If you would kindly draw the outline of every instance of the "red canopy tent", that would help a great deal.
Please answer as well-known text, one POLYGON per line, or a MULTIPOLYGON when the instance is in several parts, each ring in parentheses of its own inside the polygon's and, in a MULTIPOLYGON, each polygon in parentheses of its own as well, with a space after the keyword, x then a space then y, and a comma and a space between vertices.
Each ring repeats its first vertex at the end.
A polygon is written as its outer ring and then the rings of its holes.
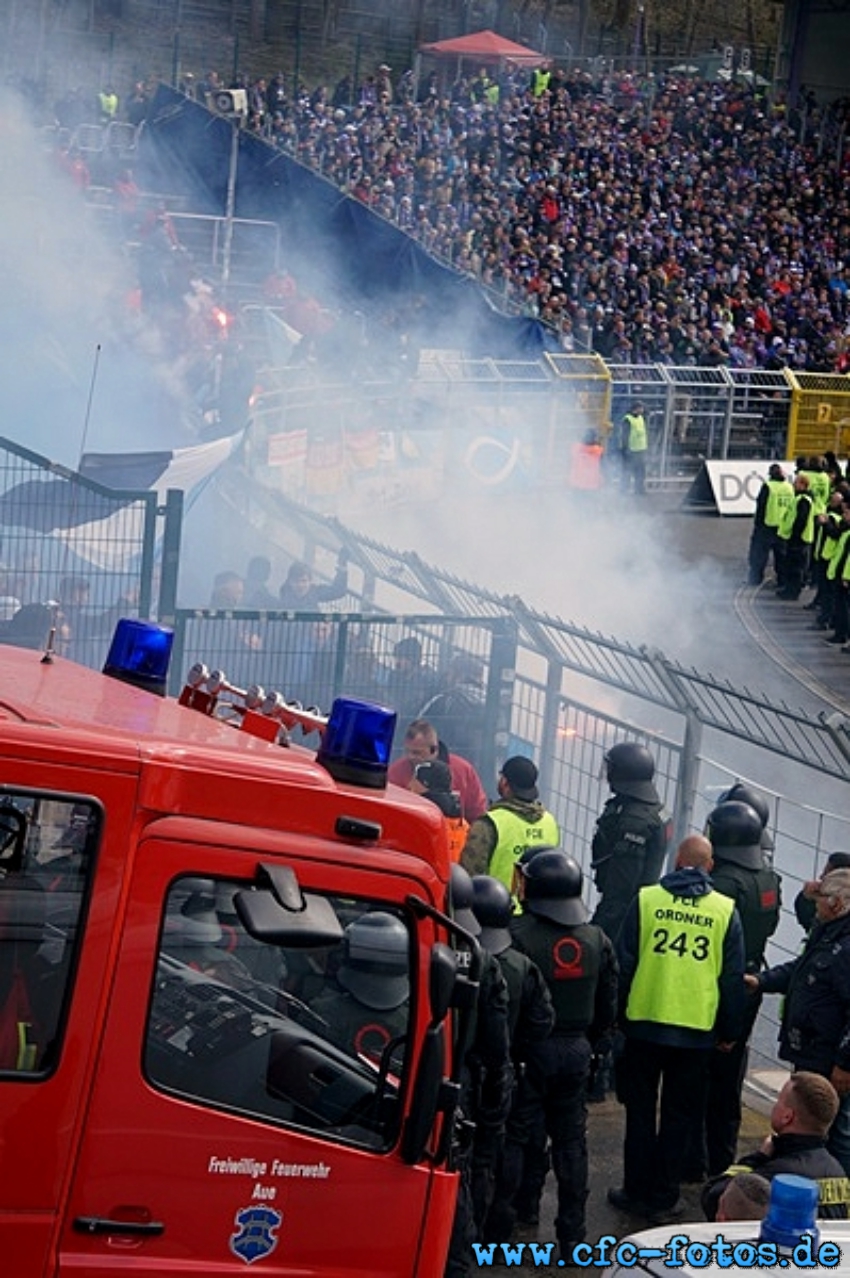
POLYGON ((531 68, 551 64, 552 58, 501 36, 490 30, 482 31, 421 46, 418 51, 422 56, 459 61, 472 61, 482 65, 519 65, 531 68))

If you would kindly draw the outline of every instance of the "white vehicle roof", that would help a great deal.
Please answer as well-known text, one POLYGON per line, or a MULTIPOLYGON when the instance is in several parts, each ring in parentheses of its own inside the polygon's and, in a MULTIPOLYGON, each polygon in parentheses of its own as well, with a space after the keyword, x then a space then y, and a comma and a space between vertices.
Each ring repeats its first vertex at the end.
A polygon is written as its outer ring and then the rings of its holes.
POLYGON ((733 1248, 737 1242, 758 1242, 759 1222, 708 1222, 688 1223, 678 1227, 664 1226, 629 1235, 610 1249, 615 1261, 602 1272, 603 1278, 686 1278, 718 1278, 722 1274, 746 1274, 753 1278, 776 1278, 781 1271, 796 1272, 816 1278, 850 1274, 850 1221, 819 1220, 820 1245, 827 1242, 836 1243, 842 1252, 836 1263, 796 1269, 793 1259, 781 1257, 778 1266, 771 1267, 707 1264, 695 1255, 696 1264, 687 1264, 687 1243, 682 1242, 683 1237, 694 1243, 712 1244, 719 1236, 733 1248), (616 1249, 627 1243, 632 1244, 638 1249, 633 1262, 616 1263, 616 1249), (671 1265, 671 1244, 678 1238, 678 1264, 671 1265))

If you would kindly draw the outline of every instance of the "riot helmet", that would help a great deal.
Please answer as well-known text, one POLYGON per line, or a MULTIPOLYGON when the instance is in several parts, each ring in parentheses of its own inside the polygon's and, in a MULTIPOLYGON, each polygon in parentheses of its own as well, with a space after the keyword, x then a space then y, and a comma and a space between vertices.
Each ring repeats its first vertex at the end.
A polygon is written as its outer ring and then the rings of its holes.
POLYGON ((747 804, 757 812, 763 828, 767 826, 770 818, 770 808, 766 797, 761 791, 740 781, 736 781, 731 787, 720 795, 717 801, 717 805, 730 801, 737 801, 747 804))
POLYGON ((654 759, 647 747, 637 742, 620 742, 609 749, 604 757, 608 782, 612 790, 623 795, 648 802, 658 802, 659 797, 653 782, 655 771, 654 759))
POLYGON ((364 1005, 376 1010, 391 1010, 401 1005, 409 996, 409 941, 407 929, 401 920, 387 912, 375 911, 365 914, 347 926, 344 938, 344 957, 338 973, 338 983, 364 1005))
POLYGON ((474 891, 471 877, 464 867, 457 863, 451 865, 449 895, 452 916, 457 924, 476 937, 480 935, 481 927, 473 911, 474 891))
POLYGON ((168 944, 176 943, 182 946, 216 945, 222 940, 222 931, 216 908, 217 885, 214 880, 193 877, 179 879, 169 893, 165 923, 165 937, 168 944))
POLYGON ((483 948, 492 955, 497 955, 509 948, 512 942, 509 925, 513 912, 513 903, 510 892, 502 881, 488 875, 477 875, 472 878, 473 894, 473 910, 481 929, 479 940, 483 948))
POLYGON ((761 846, 768 859, 772 859, 772 855, 774 848, 774 840, 767 828, 770 817, 770 808, 766 796, 759 790, 743 782, 736 781, 730 788, 719 796, 718 803, 735 800, 749 804, 757 813, 762 823, 761 846))
POLYGON ((589 914, 581 898, 582 884, 582 871, 575 859, 560 851, 542 852, 528 861, 522 868, 524 885, 523 904, 526 912, 547 918, 557 923, 570 926, 585 922, 589 914))
POLYGON ((728 800, 717 805, 708 816, 706 833, 712 845, 715 861, 725 861, 745 868, 759 870, 765 867, 765 858, 761 844, 762 824, 758 813, 750 804, 737 800, 728 800))

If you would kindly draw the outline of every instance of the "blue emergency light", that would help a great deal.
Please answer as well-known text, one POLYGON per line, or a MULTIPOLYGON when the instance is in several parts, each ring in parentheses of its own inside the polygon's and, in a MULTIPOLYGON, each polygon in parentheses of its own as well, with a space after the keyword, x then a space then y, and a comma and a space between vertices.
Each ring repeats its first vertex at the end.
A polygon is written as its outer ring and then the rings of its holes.
POLYGON ((162 696, 166 694, 167 677, 174 636, 172 629, 152 623, 123 617, 117 623, 103 671, 104 674, 162 696))
POLYGON ((372 703, 341 697, 334 701, 317 756, 317 761, 338 781, 371 788, 384 788, 387 783, 387 774, 397 717, 396 712, 372 703))
POLYGON ((774 1243, 783 1255, 783 1249, 790 1251, 808 1234, 818 1237, 817 1215, 819 1199, 818 1185, 809 1178, 792 1174, 779 1174, 772 1178, 768 1213, 761 1225, 759 1239, 774 1243))

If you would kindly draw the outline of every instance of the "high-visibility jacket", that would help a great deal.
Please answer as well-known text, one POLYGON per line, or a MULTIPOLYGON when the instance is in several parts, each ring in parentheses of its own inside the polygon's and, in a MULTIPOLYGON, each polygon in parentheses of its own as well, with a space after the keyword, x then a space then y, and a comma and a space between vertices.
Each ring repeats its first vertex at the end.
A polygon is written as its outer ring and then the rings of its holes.
POLYGON ((638 960, 628 999, 626 1015, 629 1021, 651 1022, 709 1032, 715 1024, 720 998, 719 981, 723 967, 725 938, 736 906, 730 898, 715 890, 694 898, 679 898, 659 884, 641 888, 638 897, 639 919, 639 941, 638 960))
POLYGON ((455 817, 444 816, 444 821, 448 834, 450 854, 452 863, 459 862, 461 853, 465 845, 470 823, 463 816, 455 817))
POLYGON ((827 561, 826 574, 828 580, 833 581, 842 579, 844 566, 850 557, 847 552, 850 545, 850 528, 846 528, 834 542, 833 552, 827 561))
POLYGON ((768 493, 764 517, 764 524, 766 528, 778 529, 781 525, 784 513, 793 506, 794 498, 794 489, 789 481, 768 479, 766 483, 768 493))
POLYGON ((802 532, 801 539, 805 544, 811 544, 814 539, 814 503, 808 491, 795 493, 794 503, 784 512, 778 531, 779 537, 784 540, 790 540, 800 504, 805 501, 808 509, 807 518, 802 532))
POLYGON ((498 841, 493 851, 487 872, 493 877, 501 880, 508 888, 512 888, 514 868, 517 860, 528 846, 557 846, 561 837, 557 819, 546 810, 537 821, 532 821, 506 808, 494 808, 486 816, 496 826, 498 841))
POLYGON ((625 441, 628 452, 639 452, 646 451, 648 447, 648 440, 646 424, 643 414, 624 414, 624 420, 628 427, 628 435, 625 441))

